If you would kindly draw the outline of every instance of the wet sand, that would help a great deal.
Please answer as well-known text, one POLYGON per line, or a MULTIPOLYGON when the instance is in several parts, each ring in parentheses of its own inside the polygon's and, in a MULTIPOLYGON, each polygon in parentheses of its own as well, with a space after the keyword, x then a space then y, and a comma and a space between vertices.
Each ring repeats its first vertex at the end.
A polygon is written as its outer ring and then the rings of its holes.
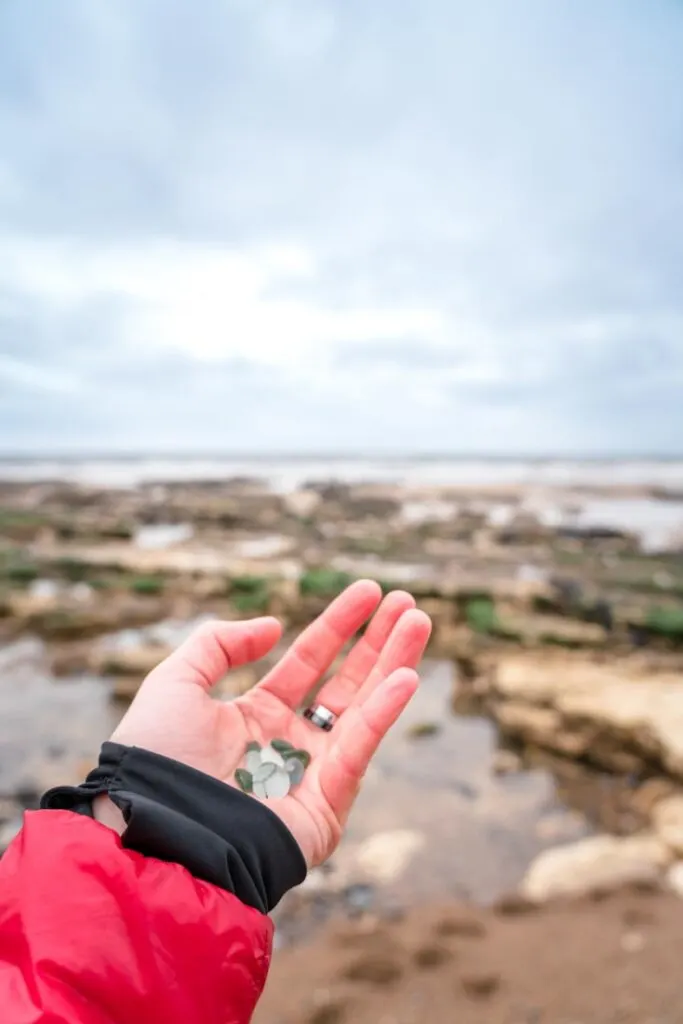
POLYGON ((677 1024, 683 1020, 683 982, 681 978, 681 952, 683 941, 683 903, 678 897, 654 891, 634 889, 597 901, 583 900, 528 913, 508 915, 448 903, 412 911, 401 920, 383 921, 370 916, 332 925, 312 944, 276 952, 263 999, 254 1018, 255 1024, 525 1024, 677 1024))

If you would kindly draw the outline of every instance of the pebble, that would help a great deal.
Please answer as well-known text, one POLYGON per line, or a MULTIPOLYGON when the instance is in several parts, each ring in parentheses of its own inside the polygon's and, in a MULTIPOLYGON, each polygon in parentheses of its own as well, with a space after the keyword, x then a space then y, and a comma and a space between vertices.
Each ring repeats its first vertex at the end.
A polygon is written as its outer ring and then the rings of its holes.
POLYGON ((432 737, 440 732, 442 727, 439 722, 420 722, 409 726, 406 731, 406 735, 408 739, 414 740, 432 737))
POLYGON ((425 945, 416 950, 414 956, 414 962, 417 967, 422 970, 431 970, 436 968, 451 959, 453 955, 451 951, 444 945, 425 945))
POLYGON ((290 787, 290 778, 284 770, 277 770, 265 781, 265 787, 267 798, 274 799, 284 798, 288 794, 290 787))
POLYGON ((391 986, 398 982, 404 971, 399 962, 390 957, 381 955, 371 955, 359 959, 349 964, 344 972, 344 978, 349 981, 366 983, 378 987, 391 986))
POLYGON ((291 756, 292 746, 286 741, 276 739, 262 748, 255 742, 248 744, 245 759, 245 767, 238 770, 236 776, 240 785, 248 791, 250 787, 246 784, 251 777, 251 792, 260 799, 281 799, 287 796, 291 787, 297 785, 302 781, 310 755, 304 751, 297 751, 295 756, 291 756), (246 774, 246 781, 239 779, 242 774, 246 774))
POLYGON ((511 750, 500 749, 495 752, 493 759, 492 768, 494 775, 505 775, 519 773, 522 769, 522 761, 520 756, 511 750))
POLYGON ((278 767, 283 767, 285 762, 281 754, 277 752, 272 746, 265 746, 260 752, 260 759, 262 764, 272 764, 278 767))
POLYGON ((621 937, 620 944, 623 951, 629 953, 634 953, 639 952, 645 947, 645 939, 642 933, 633 931, 635 932, 626 932, 621 937))
POLYGON ((364 913, 371 909, 375 901, 376 895, 375 890, 373 886, 361 883, 354 883, 346 887, 343 893, 343 897, 349 911, 353 914, 357 914, 364 913))
POLYGON ((345 1000, 336 999, 329 992, 326 999, 318 1005, 314 1005, 311 1015, 307 1019, 307 1024, 340 1024, 348 1018, 346 1012, 347 1004, 345 1000))
POLYGON ((374 881, 380 883, 390 883, 402 875, 419 850, 426 844, 426 838, 422 833, 405 829, 399 829, 377 833, 359 845, 356 855, 356 864, 374 881))
POLYGON ((498 989, 501 983, 501 979, 497 974, 491 973, 478 973, 463 977, 461 982, 463 990, 471 999, 486 999, 491 997, 498 989))
POLYGON ((302 781, 305 770, 303 763, 298 758, 290 758, 285 763, 285 769, 290 777, 290 781, 292 786, 298 785, 302 781))
POLYGON ((276 771, 276 765, 271 763, 264 763, 259 765, 253 774, 253 778, 254 784, 266 782, 276 771))

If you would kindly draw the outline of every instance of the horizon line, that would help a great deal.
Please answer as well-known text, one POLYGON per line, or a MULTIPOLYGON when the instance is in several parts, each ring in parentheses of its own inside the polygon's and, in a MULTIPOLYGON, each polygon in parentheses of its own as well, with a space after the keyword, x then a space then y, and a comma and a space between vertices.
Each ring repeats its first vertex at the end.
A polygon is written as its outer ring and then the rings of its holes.
POLYGON ((437 451, 390 452, 342 451, 258 451, 190 450, 177 452, 151 449, 147 451, 123 450, 72 450, 6 452, 0 451, 0 462, 5 464, 50 461, 101 461, 105 462, 163 460, 182 462, 211 460, 267 462, 346 461, 367 462, 382 461, 387 462, 472 461, 513 462, 517 461, 534 462, 669 462, 683 461, 683 451, 677 454, 668 453, 608 452, 597 453, 565 452, 535 453, 524 452, 514 453, 441 452, 437 451))

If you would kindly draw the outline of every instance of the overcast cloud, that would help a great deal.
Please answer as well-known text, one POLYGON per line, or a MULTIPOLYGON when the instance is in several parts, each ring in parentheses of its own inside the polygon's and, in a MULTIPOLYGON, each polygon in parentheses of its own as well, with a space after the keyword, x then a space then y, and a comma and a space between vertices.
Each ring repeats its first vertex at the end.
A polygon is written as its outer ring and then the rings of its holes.
POLYGON ((683 8, 676 0, 482 0, 201 0, 193 4, 160 0, 5 0, 0 6, 0 451, 105 450, 564 452, 679 453, 683 447, 683 8))

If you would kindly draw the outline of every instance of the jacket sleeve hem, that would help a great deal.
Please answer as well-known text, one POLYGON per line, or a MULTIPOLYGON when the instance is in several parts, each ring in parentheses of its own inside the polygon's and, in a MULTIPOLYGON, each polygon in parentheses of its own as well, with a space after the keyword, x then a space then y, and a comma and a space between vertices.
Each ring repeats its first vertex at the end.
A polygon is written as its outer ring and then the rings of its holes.
POLYGON ((287 891, 304 881, 306 866, 301 850, 286 826, 269 808, 236 789, 191 767, 144 749, 110 742, 103 744, 98 765, 81 786, 53 788, 41 800, 41 808, 70 810, 92 817, 92 799, 103 792, 122 810, 127 826, 122 838, 124 847, 158 859, 181 864, 194 876, 234 894, 244 903, 264 913, 271 911, 287 891))

